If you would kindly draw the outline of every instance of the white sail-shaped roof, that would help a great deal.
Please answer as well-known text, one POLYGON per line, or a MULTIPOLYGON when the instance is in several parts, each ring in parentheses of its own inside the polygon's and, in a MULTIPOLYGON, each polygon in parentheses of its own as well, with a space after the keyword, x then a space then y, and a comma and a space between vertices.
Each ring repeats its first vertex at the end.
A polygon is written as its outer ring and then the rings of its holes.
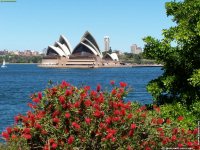
POLYGON ((71 54, 72 51, 72 47, 70 43, 67 39, 67 38, 62 35, 60 35, 59 41, 61 44, 65 44, 65 45, 68 49, 71 54), (62 42, 63 41, 65 42, 62 42))
POLYGON ((75 47, 72 53, 73 54, 77 53, 78 52, 80 53, 81 50, 86 51, 88 51, 89 50, 92 54, 97 56, 102 57, 102 55, 99 49, 99 47, 96 41, 92 35, 87 31, 86 31, 81 39, 80 43, 75 47), (83 46, 82 49, 81 47, 80 49, 81 45, 84 45, 84 47, 88 47, 84 50, 83 46))
POLYGON ((71 53, 67 46, 64 44, 59 43, 61 42, 55 42, 54 46, 56 46, 60 48, 68 57, 71 53))
POLYGON ((119 61, 119 59, 116 53, 110 53, 112 54, 107 53, 106 55, 110 57, 109 58, 115 61, 119 61))
POLYGON ((59 48, 54 46, 48 46, 47 51, 47 55, 49 50, 53 50, 60 56, 66 56, 64 52, 59 48))

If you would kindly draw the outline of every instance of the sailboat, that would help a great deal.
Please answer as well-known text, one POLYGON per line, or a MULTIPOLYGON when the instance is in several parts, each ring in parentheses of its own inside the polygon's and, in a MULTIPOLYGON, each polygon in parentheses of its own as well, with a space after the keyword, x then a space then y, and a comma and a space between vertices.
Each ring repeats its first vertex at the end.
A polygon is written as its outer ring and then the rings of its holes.
POLYGON ((3 65, 2 63, 1 68, 6 68, 7 67, 5 61, 5 59, 3 59, 3 65))

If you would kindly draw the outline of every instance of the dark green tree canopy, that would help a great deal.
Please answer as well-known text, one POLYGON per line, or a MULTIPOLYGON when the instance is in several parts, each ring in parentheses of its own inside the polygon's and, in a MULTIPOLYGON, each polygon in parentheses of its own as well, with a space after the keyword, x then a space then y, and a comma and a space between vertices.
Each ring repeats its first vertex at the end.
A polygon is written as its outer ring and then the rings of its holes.
POLYGON ((164 71, 163 75, 152 81, 151 81, 147 87, 148 90, 153 96, 156 101, 161 103, 178 101, 189 105, 196 101, 200 100, 200 77, 200 70, 199 72, 200 66, 200 0, 193 0, 175 1, 167 2, 165 6, 167 15, 172 17, 172 21, 174 21, 177 25, 163 30, 163 39, 159 40, 149 36, 144 38, 145 46, 144 51, 144 55, 148 58, 155 59, 158 63, 163 63, 164 67, 163 66, 164 71))

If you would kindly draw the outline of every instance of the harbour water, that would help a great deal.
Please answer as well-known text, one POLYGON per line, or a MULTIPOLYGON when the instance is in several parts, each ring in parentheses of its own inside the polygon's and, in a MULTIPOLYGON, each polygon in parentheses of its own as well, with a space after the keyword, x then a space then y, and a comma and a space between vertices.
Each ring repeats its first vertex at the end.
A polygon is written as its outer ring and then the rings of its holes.
POLYGON ((134 101, 138 101, 143 104, 152 102, 152 98, 147 92, 145 87, 149 81, 157 77, 162 74, 161 67, 146 67, 124 68, 109 68, 87 69, 66 69, 40 68, 33 64, 24 65, 24 64, 10 64, 5 68, 0 68, 0 133, 8 126, 12 125, 14 120, 14 116, 20 113, 23 114, 29 109, 26 103, 30 102, 29 94, 44 90, 48 86, 48 82, 51 81, 55 84, 57 83, 61 83, 62 79, 74 85, 79 87, 83 85, 89 85, 94 89, 97 84, 101 84, 104 89, 108 89, 111 87, 109 83, 112 79, 117 83, 121 82, 119 81, 127 82, 129 86, 133 89, 126 98, 126 100, 134 101))

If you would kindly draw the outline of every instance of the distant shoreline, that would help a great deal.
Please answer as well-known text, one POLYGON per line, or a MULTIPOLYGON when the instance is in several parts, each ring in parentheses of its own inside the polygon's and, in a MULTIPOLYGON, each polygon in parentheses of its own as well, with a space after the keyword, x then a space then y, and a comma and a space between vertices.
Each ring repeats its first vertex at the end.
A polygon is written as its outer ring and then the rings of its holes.
MULTIPOLYGON (((109 66, 99 67, 100 68, 117 68, 117 67, 121 68, 126 67, 124 68, 129 67, 163 67, 163 65, 159 64, 129 64, 131 65, 126 65, 112 66, 114 65, 109 66)), ((21 65, 25 64, 24 65, 34 64, 38 65, 41 63, 9 63, 7 64, 6 65, 12 64, 21 65)), ((43 66, 43 68, 67 68, 69 67, 65 67, 51 66, 43 66)), ((40 65, 39 67, 41 67, 40 65)), ((70 66, 69 68, 71 68, 70 66)))

